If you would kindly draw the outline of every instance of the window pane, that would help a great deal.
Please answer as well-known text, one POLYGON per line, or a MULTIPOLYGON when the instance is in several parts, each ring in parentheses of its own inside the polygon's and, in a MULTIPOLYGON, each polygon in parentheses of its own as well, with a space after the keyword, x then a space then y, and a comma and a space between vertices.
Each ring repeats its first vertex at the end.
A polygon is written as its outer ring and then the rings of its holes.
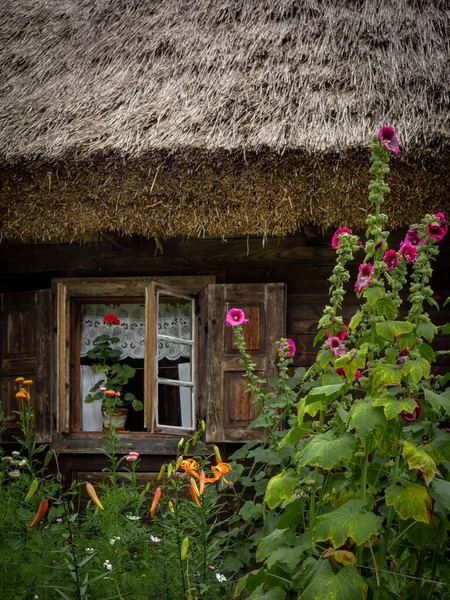
POLYGON ((159 355, 158 364, 158 378, 180 381, 192 382, 192 363, 191 359, 193 347, 188 345, 171 343, 170 354, 159 355))
MULTIPOLYGON (((191 300, 169 296, 159 293, 158 296, 158 336, 162 335, 180 339, 192 340, 192 307, 193 303, 191 300)), ((164 352, 163 348, 161 351, 164 352)))
POLYGON ((187 428, 192 429, 192 388, 184 386, 174 386, 163 384, 158 384, 158 425, 163 426, 170 426, 187 428))

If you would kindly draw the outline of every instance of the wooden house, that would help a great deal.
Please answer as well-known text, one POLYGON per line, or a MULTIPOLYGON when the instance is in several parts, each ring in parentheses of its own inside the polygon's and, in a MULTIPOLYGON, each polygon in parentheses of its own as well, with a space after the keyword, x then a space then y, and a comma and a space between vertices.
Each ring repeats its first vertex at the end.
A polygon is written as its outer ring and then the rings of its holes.
MULTIPOLYGON (((295 365, 310 365, 314 359, 315 325, 325 303, 334 256, 329 236, 339 225, 362 231, 368 211, 368 143, 386 121, 397 129, 402 152, 394 159, 386 208, 390 226, 401 231, 428 212, 450 212, 450 22, 447 3, 440 0, 358 1, 328 0, 170 1, 122 0, 11 0, 0 5, 0 266, 1 318, 0 393, 6 412, 15 411, 14 380, 19 375, 32 378, 37 440, 53 444, 68 479, 100 471, 99 436, 83 400, 91 384, 86 354, 94 337, 101 331, 103 314, 117 313, 127 329, 120 332, 123 355, 137 370, 135 394, 144 400, 144 410, 129 420, 122 438, 143 455, 142 470, 156 473, 162 461, 176 454, 178 439, 193 429, 199 417, 207 419, 207 439, 225 445, 248 439, 247 424, 254 415, 225 315, 229 307, 243 307, 251 322, 245 333, 259 373, 274 376, 275 342, 284 334, 296 343, 295 365)), ((443 243, 434 281, 438 300, 449 294, 449 241, 443 243)), ((7 445, 16 430, 9 426, 2 440, 7 445)), ((397 245, 402 233, 395 233, 390 242, 397 245)), ((352 299, 346 317, 358 301, 352 299)))

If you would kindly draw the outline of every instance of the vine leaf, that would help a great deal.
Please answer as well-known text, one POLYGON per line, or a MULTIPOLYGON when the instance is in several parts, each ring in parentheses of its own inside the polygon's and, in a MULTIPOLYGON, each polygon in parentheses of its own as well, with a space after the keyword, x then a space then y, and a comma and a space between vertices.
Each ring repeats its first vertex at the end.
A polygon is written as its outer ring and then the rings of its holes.
POLYGON ((413 413, 417 406, 414 400, 410 398, 406 398, 398 399, 393 395, 386 393, 374 399, 373 406, 376 407, 382 406, 384 409, 384 413, 387 420, 395 419, 401 412, 413 413))
POLYGON ((411 518, 415 520, 429 524, 432 517, 432 500, 426 488, 415 483, 403 481, 401 485, 392 485, 385 489, 385 493, 386 505, 394 507, 400 518, 405 520, 411 518))
POLYGON ((323 541, 330 540, 334 548, 338 548, 344 544, 348 538, 352 539, 358 546, 371 538, 371 536, 378 534, 381 518, 370 512, 364 510, 365 502, 360 500, 352 499, 333 512, 320 515, 317 519, 314 531, 314 537, 316 541, 323 541))
POLYGON ((377 426, 385 424, 386 420, 381 407, 376 407, 370 402, 362 400, 354 403, 350 411, 349 420, 349 427, 355 428, 355 429, 361 437, 366 437, 370 431, 371 431, 377 426))
POLYGON ((285 470, 270 479, 267 485, 265 493, 264 500, 268 505, 270 509, 272 509, 279 505, 284 500, 289 500, 292 496, 295 488, 298 484, 298 477, 292 469, 285 471, 285 470))
POLYGON ((301 600, 365 600, 367 587, 365 581, 361 578, 354 566, 345 566, 334 574, 330 565, 330 570, 323 570, 316 575, 305 590, 301 595, 301 600))
POLYGON ((347 434, 341 435, 338 439, 333 439, 333 433, 330 431, 322 435, 316 435, 296 456, 296 460, 299 468, 308 465, 321 467, 325 469, 330 469, 337 465, 342 460, 351 458, 356 440, 353 436, 347 434))
POLYGON ((407 461, 409 469, 420 469, 423 474, 423 478, 428 486, 434 478, 438 470, 434 461, 431 456, 429 456, 425 450, 419 447, 414 446, 408 439, 404 445, 402 456, 407 461))

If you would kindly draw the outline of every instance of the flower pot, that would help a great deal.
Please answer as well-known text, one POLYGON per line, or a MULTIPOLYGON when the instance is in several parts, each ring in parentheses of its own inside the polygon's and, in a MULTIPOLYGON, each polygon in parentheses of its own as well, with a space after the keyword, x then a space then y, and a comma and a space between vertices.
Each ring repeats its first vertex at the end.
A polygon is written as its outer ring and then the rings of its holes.
POLYGON ((110 421, 114 426, 116 431, 125 431, 125 424, 128 414, 128 408, 119 408, 115 407, 112 411, 112 414, 108 414, 108 411, 102 406, 103 422, 103 426, 104 430, 109 430, 110 421))

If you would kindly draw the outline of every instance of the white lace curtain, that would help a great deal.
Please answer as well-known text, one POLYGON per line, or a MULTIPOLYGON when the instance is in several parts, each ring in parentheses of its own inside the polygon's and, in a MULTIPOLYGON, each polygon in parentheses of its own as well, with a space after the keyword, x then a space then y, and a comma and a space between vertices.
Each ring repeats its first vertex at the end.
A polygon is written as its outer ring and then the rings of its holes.
MULTIPOLYGON (((114 346, 122 352, 121 359, 130 358, 144 359, 145 326, 144 317, 145 308, 144 304, 84 304, 81 308, 81 334, 80 353, 81 357, 87 356, 88 351, 94 348, 93 341, 102 334, 108 334, 121 340, 114 346), (103 317, 108 314, 114 314, 120 321, 120 325, 109 325, 103 323, 103 317)), ((184 339, 191 339, 190 304, 166 303, 159 305, 158 324, 158 333, 184 339)), ((167 358, 172 361, 182 357, 190 358, 190 346, 159 340, 158 345, 158 359, 167 358)))

